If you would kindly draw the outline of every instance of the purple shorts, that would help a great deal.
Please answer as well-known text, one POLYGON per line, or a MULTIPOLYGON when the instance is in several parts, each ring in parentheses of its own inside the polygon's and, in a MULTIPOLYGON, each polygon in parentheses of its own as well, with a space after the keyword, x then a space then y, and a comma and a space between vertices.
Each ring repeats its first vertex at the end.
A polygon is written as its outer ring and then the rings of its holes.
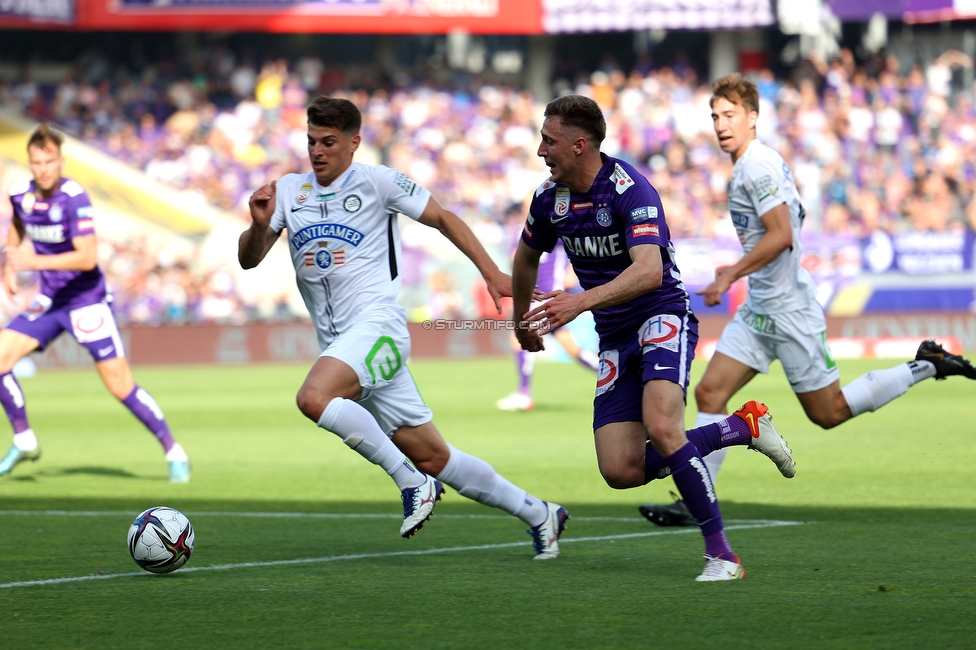
POLYGON ((10 322, 6 329, 18 332, 37 340, 39 350, 43 351, 47 345, 64 331, 69 331, 81 346, 86 347, 96 362, 125 356, 123 343, 109 305, 104 302, 72 308, 47 308, 42 301, 36 300, 29 308, 10 322))
POLYGON ((660 314, 649 318, 635 335, 613 341, 600 341, 600 366, 594 403, 594 430, 611 423, 622 422, 642 422, 642 397, 644 384, 651 380, 666 380, 680 385, 687 397, 690 369, 698 339, 698 320, 692 313, 680 314, 660 314))

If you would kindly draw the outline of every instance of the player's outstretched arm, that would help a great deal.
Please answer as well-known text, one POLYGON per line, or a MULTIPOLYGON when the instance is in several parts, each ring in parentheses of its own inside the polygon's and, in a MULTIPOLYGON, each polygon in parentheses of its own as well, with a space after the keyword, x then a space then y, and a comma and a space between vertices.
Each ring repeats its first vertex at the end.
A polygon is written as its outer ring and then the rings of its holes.
POLYGON ((498 314, 502 313, 500 297, 512 297, 511 277, 500 270, 471 230, 457 215, 441 207, 432 197, 418 221, 427 226, 437 229, 476 265, 486 282, 488 290, 494 301, 498 314))
POLYGON ((512 280, 513 312, 513 319, 515 335, 522 349, 531 352, 543 350, 544 346, 542 338, 537 328, 530 328, 526 319, 535 291, 541 252, 532 248, 520 241, 518 245, 513 263, 512 280))
POLYGON ((790 211, 785 203, 777 206, 762 215, 760 219, 766 231, 752 250, 741 258, 735 265, 716 268, 716 280, 696 293, 704 296, 706 306, 720 305, 723 295, 737 279, 750 274, 768 265, 793 244, 790 211))
POLYGON ((276 204, 276 180, 261 187, 252 194, 249 200, 249 208, 252 219, 251 227, 244 231, 239 238, 239 262, 242 268, 247 269, 256 267, 265 257, 279 236, 270 226, 271 219, 274 213, 276 204))
POLYGON ((11 263, 10 251, 17 249, 23 241, 24 233, 24 227, 22 221, 17 217, 15 213, 8 231, 5 260, 4 265, 4 287, 10 297, 16 296, 19 292, 15 269, 11 263))
POLYGON ((546 330, 556 329, 572 321, 582 312, 620 304, 626 302, 660 287, 663 279, 663 265, 660 246, 652 244, 641 244, 628 249, 632 263, 610 282, 592 288, 575 295, 562 291, 549 292, 543 296, 545 302, 528 313, 527 317, 530 322, 544 323, 546 330))

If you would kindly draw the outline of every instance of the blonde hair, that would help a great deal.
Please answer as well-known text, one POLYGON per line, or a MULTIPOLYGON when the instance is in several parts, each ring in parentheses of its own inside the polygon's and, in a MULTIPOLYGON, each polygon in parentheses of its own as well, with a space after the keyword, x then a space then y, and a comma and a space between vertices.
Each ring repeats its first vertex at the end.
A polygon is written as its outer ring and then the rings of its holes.
POLYGON ((736 72, 716 80, 712 86, 713 95, 710 101, 710 107, 713 107, 715 100, 720 98, 742 106, 749 112, 759 113, 759 95, 757 85, 743 78, 741 74, 736 72))

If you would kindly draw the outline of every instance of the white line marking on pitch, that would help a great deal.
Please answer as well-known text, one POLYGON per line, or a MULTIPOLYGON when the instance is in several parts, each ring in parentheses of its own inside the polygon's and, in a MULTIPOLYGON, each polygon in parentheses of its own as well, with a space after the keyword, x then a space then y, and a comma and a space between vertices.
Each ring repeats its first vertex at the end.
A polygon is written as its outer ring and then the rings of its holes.
MULTIPOLYGON (((331 562, 404 556, 420 556, 446 553, 497 549, 526 546, 531 542, 512 542, 508 543, 428 549, 423 550, 384 552, 283 560, 238 563, 195 567, 184 567, 178 570, 181 574, 194 572, 232 570, 236 569, 326 563, 331 562)), ((49 585, 129 577, 150 577, 154 575, 146 572, 127 572, 125 573, 107 574, 0 583, 0 589, 49 585)), ((683 534, 698 533, 698 528, 691 527, 670 531, 654 531, 616 535, 567 538, 559 540, 563 544, 585 542, 611 541, 626 539, 683 534)), ((727 526, 725 530, 741 530, 802 525, 806 522, 792 521, 762 520, 754 522, 727 526)))
MULTIPOLYGON (((402 519, 402 514, 396 513, 327 513, 283 512, 185 511, 186 517, 274 518, 319 519, 402 519)), ((57 510, 0 510, 0 516, 57 516, 80 517, 110 517, 117 516, 134 517, 137 513, 133 511, 79 511, 57 510)), ((636 523, 646 523, 646 519, 639 517, 582 516, 572 515, 572 521, 606 521, 636 523)), ((510 519, 510 515, 478 514, 446 514, 437 513, 437 519, 454 519, 497 520, 510 519)), ((736 519, 724 519, 730 523, 762 523, 776 520, 736 519)))

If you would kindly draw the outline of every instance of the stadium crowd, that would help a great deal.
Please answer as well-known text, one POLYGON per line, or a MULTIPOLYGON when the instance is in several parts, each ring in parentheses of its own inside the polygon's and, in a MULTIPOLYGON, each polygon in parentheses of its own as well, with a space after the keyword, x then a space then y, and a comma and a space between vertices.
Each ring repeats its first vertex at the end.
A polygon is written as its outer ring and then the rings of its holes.
MULTIPOLYGON (((168 61, 117 63, 95 55, 85 58, 71 78, 52 86, 29 80, 0 83, 0 102, 37 119, 51 120, 95 146, 168 185, 204 195, 210 202, 247 220, 247 196, 264 181, 307 168, 304 105, 318 93, 341 94, 356 103, 364 113, 362 160, 397 167, 443 199, 444 205, 472 223, 492 253, 507 257, 524 214, 516 208, 547 175, 535 153, 543 105, 526 92, 507 87, 443 88, 422 80, 382 87, 371 77, 362 82, 309 56, 293 61, 255 59, 220 48, 181 64, 168 61)), ((976 229, 976 113, 972 89, 952 86, 953 69, 972 65, 963 55, 951 51, 924 68, 889 57, 858 63, 847 49, 834 61, 805 60, 780 80, 767 69, 753 74, 761 91, 759 138, 779 151, 793 170, 807 210, 806 232, 863 237, 880 228, 890 232, 976 229)), ((716 146, 708 105, 710 89, 689 65, 625 71, 609 63, 602 69, 557 84, 557 90, 591 95, 605 111, 609 129, 603 151, 629 160, 643 170, 661 194, 674 238, 734 236, 725 201, 732 163, 716 146)), ((120 322, 188 322, 255 317, 259 311, 242 302, 226 270, 195 270, 137 242, 117 249, 107 270, 120 300, 120 322)), ((441 310, 445 299, 440 265, 434 264, 414 279, 431 298, 426 311, 441 310)), ((408 227, 404 232, 404 247, 437 258, 438 252, 408 227)), ((460 301, 475 309, 477 300, 460 301)))

